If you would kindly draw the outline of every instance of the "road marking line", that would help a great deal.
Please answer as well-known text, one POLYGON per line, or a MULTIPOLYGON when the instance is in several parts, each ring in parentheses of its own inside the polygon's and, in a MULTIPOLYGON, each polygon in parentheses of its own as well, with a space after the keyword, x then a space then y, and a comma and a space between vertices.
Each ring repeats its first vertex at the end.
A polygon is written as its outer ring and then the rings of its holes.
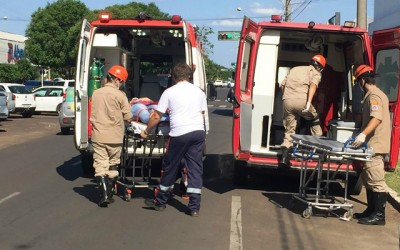
POLYGON ((241 250, 243 249, 242 236, 242 221, 241 210, 242 212, 241 205, 241 197, 239 196, 232 196, 231 215, 231 220, 230 241, 230 250, 241 250))
POLYGON ((20 192, 15 192, 6 197, 0 200, 0 204, 3 203, 8 200, 14 197, 15 196, 19 195, 20 194, 22 193, 20 192))

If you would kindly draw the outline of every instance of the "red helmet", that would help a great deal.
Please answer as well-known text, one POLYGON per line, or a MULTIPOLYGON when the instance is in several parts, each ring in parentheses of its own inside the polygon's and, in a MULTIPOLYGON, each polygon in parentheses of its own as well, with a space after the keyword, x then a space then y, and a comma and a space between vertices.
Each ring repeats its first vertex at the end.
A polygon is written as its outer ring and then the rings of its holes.
POLYGON ((127 78, 128 78, 128 74, 127 70, 123 67, 119 65, 114 65, 109 69, 108 74, 109 74, 119 79, 124 82, 126 82, 127 78))
POLYGON ((323 67, 321 68, 325 68, 326 64, 326 60, 324 56, 317 54, 318 55, 314 55, 311 59, 311 60, 316 62, 320 64, 323 67))
POLYGON ((362 64, 364 65, 359 65, 354 72, 354 76, 356 80, 358 78, 362 75, 366 73, 373 73, 373 69, 370 66, 366 65, 362 64))

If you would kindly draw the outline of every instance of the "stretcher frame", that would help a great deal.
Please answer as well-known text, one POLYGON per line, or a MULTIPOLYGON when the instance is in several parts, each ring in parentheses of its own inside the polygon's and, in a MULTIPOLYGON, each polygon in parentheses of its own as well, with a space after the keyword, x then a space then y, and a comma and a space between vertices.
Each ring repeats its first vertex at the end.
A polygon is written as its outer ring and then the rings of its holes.
POLYGON ((353 215, 353 204, 349 203, 347 197, 348 193, 347 188, 348 188, 349 166, 353 160, 362 161, 370 161, 374 151, 366 145, 356 150, 349 145, 355 140, 350 140, 344 143, 332 140, 325 137, 315 137, 307 135, 292 135, 294 148, 294 157, 301 161, 300 174, 300 182, 298 194, 293 194, 293 201, 297 200, 306 204, 307 208, 303 211, 302 216, 309 219, 313 214, 313 208, 314 208, 334 214, 342 220, 349 221, 353 215), (329 185, 332 183, 343 183, 344 193, 343 197, 339 198, 329 194, 329 185), (336 177, 343 164, 345 164, 345 180, 337 179, 336 177), (344 209, 346 212, 341 216, 333 212, 333 210, 344 209), (317 160, 317 165, 312 167, 308 164, 311 159, 317 160), (309 184, 316 177, 316 187, 310 187, 309 184), (332 168, 331 164, 334 160, 337 166, 332 168), (323 168, 324 163, 327 163, 327 169, 323 168), (315 194, 311 194, 306 191, 315 191, 315 194), (324 143, 333 143, 334 146, 327 145, 324 143))
POLYGON ((135 130, 130 126, 126 127, 123 146, 121 154, 121 167, 119 173, 119 177, 116 183, 117 187, 116 186, 117 193, 126 201, 130 201, 132 197, 132 194, 136 188, 149 188, 153 189, 159 184, 156 180, 152 178, 152 160, 157 159, 162 160, 166 151, 166 146, 169 135, 160 133, 159 126, 161 125, 170 124, 167 122, 160 122, 157 126, 153 134, 148 134, 147 138, 142 138, 140 135, 141 130, 135 130), (128 169, 132 169, 132 175, 128 176, 127 171, 128 169), (135 175, 138 168, 140 172, 140 176, 135 175))

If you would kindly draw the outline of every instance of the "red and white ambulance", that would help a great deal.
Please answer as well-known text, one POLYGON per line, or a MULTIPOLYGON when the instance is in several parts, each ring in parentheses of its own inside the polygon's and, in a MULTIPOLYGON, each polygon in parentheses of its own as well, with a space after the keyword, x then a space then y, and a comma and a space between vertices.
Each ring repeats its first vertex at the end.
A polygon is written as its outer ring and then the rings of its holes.
MULTIPOLYGON (((377 75, 377 85, 389 96, 392 129, 391 134, 391 150, 386 160, 386 170, 394 170, 397 164, 399 153, 400 126, 399 105, 398 101, 399 95, 398 83, 399 75, 400 28, 375 32, 371 41, 367 31, 355 26, 354 22, 346 22, 342 25, 319 24, 315 23, 281 22, 280 16, 273 15, 270 21, 256 23, 246 17, 244 18, 239 45, 234 90, 229 94, 233 104, 233 144, 234 166, 234 184, 245 184, 250 168, 263 168, 278 173, 278 165, 284 132, 282 120, 282 95, 279 84, 291 68, 300 65, 308 65, 313 55, 322 54, 327 58, 327 65, 322 74, 322 80, 314 97, 313 104, 320 116, 321 125, 325 136, 343 142, 359 132, 352 117, 353 113, 360 110, 362 98, 359 88, 354 88, 353 68, 360 64, 367 64, 375 67, 377 75)), ((349 192, 355 194, 360 192, 362 185, 359 177, 360 165, 354 164, 350 167, 349 192)), ((308 131, 306 121, 299 120, 297 133, 302 134, 308 131)), ((300 168, 301 162, 291 159, 292 170, 300 168)))
MULTIPOLYGON (((85 19, 82 24, 76 69, 75 128, 75 146, 81 152, 83 169, 86 174, 92 171, 92 158, 91 135, 92 129, 90 124, 91 96, 96 89, 100 87, 109 68, 116 64, 124 66, 128 70, 129 76, 126 85, 126 92, 129 100, 133 97, 148 97, 154 101, 158 100, 166 84, 165 76, 171 73, 173 65, 179 62, 185 62, 193 68, 193 84, 206 92, 207 84, 201 43, 194 27, 176 14, 167 20, 154 19, 143 13, 130 19, 114 19, 107 13, 101 13, 100 19, 90 23, 85 19)), ((206 114, 206 128, 209 128, 208 114, 206 114)))

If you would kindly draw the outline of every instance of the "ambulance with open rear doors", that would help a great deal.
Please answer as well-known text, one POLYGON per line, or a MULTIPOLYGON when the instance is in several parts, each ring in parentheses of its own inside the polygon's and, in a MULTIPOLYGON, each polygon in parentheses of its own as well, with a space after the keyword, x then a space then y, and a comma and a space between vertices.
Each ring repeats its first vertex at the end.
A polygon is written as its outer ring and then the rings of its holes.
MULTIPOLYGON (((281 156, 281 145, 284 135, 282 104, 282 94, 279 84, 292 67, 309 64, 311 58, 316 54, 323 54, 328 63, 322 73, 322 80, 313 99, 313 104, 320 116, 321 126, 326 137, 343 142, 359 133, 359 129, 353 115, 360 112, 363 93, 354 83, 353 71, 359 64, 367 64, 373 66, 377 74, 376 85, 389 96, 392 131, 391 130, 391 149, 385 160, 386 170, 395 170, 399 154, 400 120, 399 111, 399 61, 400 41, 396 38, 400 37, 400 28, 391 29, 374 32, 372 42, 366 30, 356 27, 354 22, 346 22, 342 25, 331 25, 314 23, 282 22, 280 16, 273 15, 271 21, 256 23, 248 18, 244 17, 239 44, 235 77, 235 86, 229 94, 229 98, 233 104, 233 126, 234 184, 241 185, 246 182, 251 169, 258 168, 268 169, 275 173, 282 173, 278 168, 278 163, 281 156)), ((352 195, 361 192, 360 165, 355 162, 350 167, 350 173, 348 189, 352 195)), ((299 119, 296 134, 309 134, 307 121, 299 119)), ((291 170, 299 169, 302 163, 291 157, 291 170)), ((309 165, 318 164, 315 160, 310 160, 309 165)), ((338 173, 344 173, 345 163, 338 173)))

